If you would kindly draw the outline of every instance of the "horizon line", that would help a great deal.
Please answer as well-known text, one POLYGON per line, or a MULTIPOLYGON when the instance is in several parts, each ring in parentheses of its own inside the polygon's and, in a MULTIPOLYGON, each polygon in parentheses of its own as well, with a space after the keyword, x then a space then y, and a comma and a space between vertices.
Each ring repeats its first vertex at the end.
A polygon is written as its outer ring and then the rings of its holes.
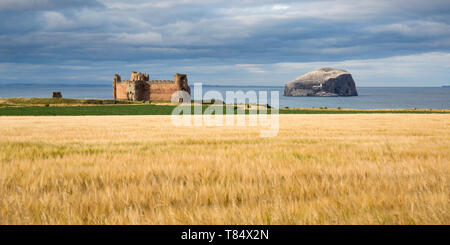
MULTIPOLYGON (((80 84, 64 83, 0 83, 0 86, 68 86, 66 87, 72 86, 70 87, 77 86, 106 86, 108 85, 103 83, 101 84, 97 83, 93 84, 88 84, 84 83, 80 84)), ((399 85, 395 86, 383 85, 379 86, 375 85, 369 86, 365 85, 361 86, 356 85, 356 87, 367 88, 374 88, 378 87, 381 88, 388 87, 392 88, 401 87, 413 87, 422 88, 426 87, 435 88, 449 87, 450 85, 444 84, 442 85, 436 85, 432 86, 418 85, 405 86, 399 85)), ((230 85, 226 85, 206 84, 202 84, 202 86, 213 87, 283 87, 286 85, 230 85)))

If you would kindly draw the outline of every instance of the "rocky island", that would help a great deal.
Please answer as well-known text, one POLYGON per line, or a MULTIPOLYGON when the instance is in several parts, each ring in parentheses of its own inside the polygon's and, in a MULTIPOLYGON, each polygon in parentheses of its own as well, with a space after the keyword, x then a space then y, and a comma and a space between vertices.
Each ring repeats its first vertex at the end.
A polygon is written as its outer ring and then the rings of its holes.
POLYGON ((356 86, 351 74, 344 70, 336 69, 327 67, 312 71, 290 82, 285 85, 284 96, 357 96, 356 86))

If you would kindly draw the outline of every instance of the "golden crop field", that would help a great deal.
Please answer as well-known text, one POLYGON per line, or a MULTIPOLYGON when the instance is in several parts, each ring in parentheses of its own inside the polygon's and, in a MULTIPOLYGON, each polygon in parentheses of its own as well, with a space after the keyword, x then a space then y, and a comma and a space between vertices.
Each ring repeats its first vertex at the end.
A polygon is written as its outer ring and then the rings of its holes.
POLYGON ((259 138, 260 129, 255 127, 173 127, 169 116, 102 116, 80 117, 0 117, 0 224, 446 224, 450 224, 450 114, 362 114, 338 115, 280 115, 280 132, 276 138, 259 138))

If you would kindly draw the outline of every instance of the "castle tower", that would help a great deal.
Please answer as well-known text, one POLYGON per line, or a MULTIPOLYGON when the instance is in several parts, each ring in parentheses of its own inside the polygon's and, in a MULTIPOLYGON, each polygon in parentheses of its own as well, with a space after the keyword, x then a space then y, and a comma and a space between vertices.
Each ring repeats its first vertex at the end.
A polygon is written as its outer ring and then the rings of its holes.
POLYGON ((145 73, 140 73, 139 71, 139 73, 135 71, 134 70, 131 74, 130 79, 130 81, 149 81, 149 74, 145 73))
POLYGON ((174 76, 174 82, 176 86, 179 90, 188 91, 186 92, 190 93, 190 90, 188 85, 187 76, 186 74, 182 74, 176 73, 174 76))
POLYGON ((121 82, 121 77, 119 76, 121 75, 115 74, 113 81, 113 96, 115 101, 117 98, 117 82, 121 82))

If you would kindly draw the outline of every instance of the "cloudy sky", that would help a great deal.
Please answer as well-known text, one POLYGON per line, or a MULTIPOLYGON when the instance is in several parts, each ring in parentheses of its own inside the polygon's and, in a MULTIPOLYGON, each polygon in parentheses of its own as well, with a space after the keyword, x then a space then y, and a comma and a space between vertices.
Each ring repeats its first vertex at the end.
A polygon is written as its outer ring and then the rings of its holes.
POLYGON ((141 0, 0 0, 0 84, 23 83, 110 84, 115 72, 127 78, 132 70, 150 73, 151 79, 170 79, 175 72, 188 74, 189 81, 220 85, 281 85, 311 70, 326 66, 346 69, 351 72, 358 86, 438 86, 450 83, 450 2, 446 0, 354 0, 331 1, 219 0, 167 0, 163 1, 141 0))

